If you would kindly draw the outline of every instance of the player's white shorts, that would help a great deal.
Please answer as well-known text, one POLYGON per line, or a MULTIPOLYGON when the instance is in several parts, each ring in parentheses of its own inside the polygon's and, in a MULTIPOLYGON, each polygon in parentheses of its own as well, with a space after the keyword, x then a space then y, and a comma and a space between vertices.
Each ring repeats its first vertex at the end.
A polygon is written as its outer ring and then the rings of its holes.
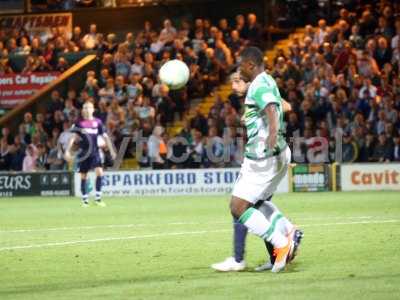
POLYGON ((263 160, 253 160, 246 158, 244 158, 239 175, 235 183, 232 194, 234 196, 255 204, 258 200, 264 200, 273 194, 276 190, 278 185, 287 172, 291 157, 291 151, 289 147, 286 147, 279 155, 267 158, 263 160))

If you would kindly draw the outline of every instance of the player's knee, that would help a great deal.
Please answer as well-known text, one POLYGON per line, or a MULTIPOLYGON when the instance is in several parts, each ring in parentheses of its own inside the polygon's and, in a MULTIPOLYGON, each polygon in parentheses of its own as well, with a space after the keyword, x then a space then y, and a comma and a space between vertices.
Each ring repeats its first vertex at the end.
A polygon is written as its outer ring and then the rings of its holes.
POLYGON ((230 205, 230 210, 233 217, 240 218, 241 215, 247 210, 250 205, 249 203, 245 201, 235 197, 234 196, 231 200, 230 205))

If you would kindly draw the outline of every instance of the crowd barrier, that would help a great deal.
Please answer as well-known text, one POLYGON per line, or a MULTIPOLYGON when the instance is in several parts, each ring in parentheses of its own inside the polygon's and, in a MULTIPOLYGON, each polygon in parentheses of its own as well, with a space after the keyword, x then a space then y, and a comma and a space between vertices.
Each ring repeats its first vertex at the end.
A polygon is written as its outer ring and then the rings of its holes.
MULTIPOLYGON (((190 195, 229 195, 232 191, 233 186, 240 170, 239 168, 222 168, 218 169, 190 169, 166 170, 106 171, 103 180, 103 195, 108 196, 167 196, 190 195)), ((363 164, 357 163, 355 164, 294 164, 290 166, 289 171, 277 188, 277 193, 296 192, 351 191, 380 190, 400 190, 400 163, 369 163, 363 164)), ((78 173, 50 171, 52 172, 21 173, 0 173, 0 197, 27 196, 80 196, 80 177, 78 173)), ((89 172, 89 180, 93 194, 95 174, 89 172)))

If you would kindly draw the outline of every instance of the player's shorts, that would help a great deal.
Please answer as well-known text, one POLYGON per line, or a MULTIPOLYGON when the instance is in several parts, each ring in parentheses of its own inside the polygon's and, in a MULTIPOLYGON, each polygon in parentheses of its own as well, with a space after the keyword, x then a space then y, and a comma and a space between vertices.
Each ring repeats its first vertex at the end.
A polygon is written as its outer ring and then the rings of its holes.
POLYGON ((102 164, 101 159, 99 155, 94 155, 90 156, 84 160, 78 162, 78 172, 81 173, 86 173, 98 167, 102 167, 102 164))
POLYGON ((276 190, 281 180, 283 179, 287 172, 291 157, 291 151, 289 147, 287 147, 278 155, 261 160, 253 160, 246 158, 244 158, 239 175, 235 183, 232 194, 234 196, 242 199, 254 204, 260 200, 268 199, 276 190))

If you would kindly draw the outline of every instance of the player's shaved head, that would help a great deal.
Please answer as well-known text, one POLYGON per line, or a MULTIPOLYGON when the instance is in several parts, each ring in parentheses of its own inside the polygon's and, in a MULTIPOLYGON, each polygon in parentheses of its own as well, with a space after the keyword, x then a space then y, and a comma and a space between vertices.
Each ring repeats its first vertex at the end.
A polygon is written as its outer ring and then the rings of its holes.
POLYGON ((241 59, 239 68, 242 79, 246 82, 252 81, 254 78, 264 70, 264 56, 262 52, 259 48, 255 47, 248 47, 243 50, 240 55, 241 59))
POLYGON ((240 56, 241 56, 242 61, 249 61, 258 66, 264 65, 263 64, 264 60, 264 56, 262 52, 259 48, 255 47, 247 47, 242 51, 240 56))

